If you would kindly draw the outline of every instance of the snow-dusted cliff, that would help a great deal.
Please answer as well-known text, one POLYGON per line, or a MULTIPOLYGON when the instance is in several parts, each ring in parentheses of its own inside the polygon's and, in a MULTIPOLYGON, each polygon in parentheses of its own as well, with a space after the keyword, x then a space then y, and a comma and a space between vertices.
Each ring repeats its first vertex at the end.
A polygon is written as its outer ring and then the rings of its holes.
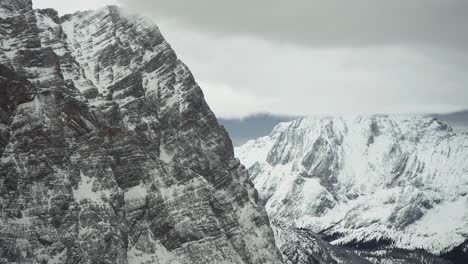
POLYGON ((187 68, 176 56, 155 25, 143 18, 123 16, 118 8, 111 7, 59 17, 53 9, 33 10, 31 0, 0 0, 0 263, 280 263, 281 256, 275 247, 272 231, 264 208, 257 204, 257 196, 247 172, 234 157, 231 141, 205 102, 200 88, 187 68))
POLYGON ((345 117, 312 117, 278 125, 269 136, 250 141, 236 150, 236 154, 251 172, 251 177, 265 204, 271 220, 314 232, 324 239, 335 245, 376 250, 394 248, 410 250, 421 249, 459 263, 466 260, 468 231, 468 135, 454 133, 448 125, 436 119, 411 116, 349 116, 345 117))

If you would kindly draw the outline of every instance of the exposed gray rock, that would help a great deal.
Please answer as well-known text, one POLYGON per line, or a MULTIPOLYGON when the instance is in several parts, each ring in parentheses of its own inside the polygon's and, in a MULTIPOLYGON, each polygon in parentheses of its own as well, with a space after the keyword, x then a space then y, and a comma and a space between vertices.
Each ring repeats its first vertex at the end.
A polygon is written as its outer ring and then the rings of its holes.
POLYGON ((80 12, 60 18, 54 10, 33 10, 30 0, 1 1, 0 6, 0 65, 0 135, 0 263, 281 263, 281 256, 276 248, 265 210, 257 201, 257 194, 243 166, 234 158, 231 141, 204 100, 202 91, 185 65, 181 62, 153 23, 138 17, 124 17, 117 7, 108 7, 95 11, 80 12))
POLYGON ((349 250, 344 249, 331 245, 323 240, 316 234, 306 229, 299 229, 287 224, 273 221, 272 224, 278 244, 281 245, 280 250, 284 257, 286 263, 291 264, 323 264, 321 263, 334 264, 344 263, 351 264, 371 264, 371 262, 349 250))

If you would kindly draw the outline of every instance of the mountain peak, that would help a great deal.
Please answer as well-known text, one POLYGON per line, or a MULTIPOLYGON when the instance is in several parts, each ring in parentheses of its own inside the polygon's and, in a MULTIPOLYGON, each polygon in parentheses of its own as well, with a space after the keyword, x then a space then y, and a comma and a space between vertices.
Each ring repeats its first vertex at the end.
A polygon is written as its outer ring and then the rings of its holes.
POLYGON ((179 59, 154 24, 143 18, 121 16, 118 8, 110 6, 96 11, 80 12, 57 19, 57 13, 52 9, 32 10, 31 1, 8 1, 0 3, 0 28, 8 28, 0 40, 0 82, 0 121, 0 238, 0 263, 75 263, 80 262, 147 263, 279 263, 281 258, 275 247, 273 234, 263 207, 257 203, 256 194, 245 170, 234 157, 230 139, 206 103, 201 90, 189 70, 179 59))
POLYGON ((236 154, 249 169, 253 181, 272 219, 317 233, 332 243, 351 247, 375 243, 375 250, 385 248, 385 243, 390 243, 393 247, 408 250, 423 249, 432 254, 443 255, 464 243, 467 223, 466 218, 468 179, 468 166, 465 161, 468 157, 468 135, 454 133, 450 126, 436 118, 412 116, 370 115, 365 116, 309 117, 278 125, 269 136, 251 141, 236 149, 236 154))

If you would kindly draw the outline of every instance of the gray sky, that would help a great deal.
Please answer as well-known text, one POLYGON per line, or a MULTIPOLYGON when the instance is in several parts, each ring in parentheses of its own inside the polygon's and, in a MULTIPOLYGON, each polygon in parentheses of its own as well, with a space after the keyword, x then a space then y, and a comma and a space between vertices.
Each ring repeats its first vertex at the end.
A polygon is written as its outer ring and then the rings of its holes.
MULTIPOLYGON (((239 117, 258 112, 294 115, 318 113, 368 112, 444 112, 468 108, 468 0, 398 0, 386 1, 364 0, 347 1, 329 0, 325 1, 309 0, 282 1, 278 0, 234 1, 210 0, 185 1, 175 0, 119 0, 120 4, 127 9, 153 18, 183 61, 189 66, 205 93, 208 103, 219 117, 239 117)), ((63 14, 76 9, 90 9, 113 1, 84 1, 36 0, 34 5, 55 7, 63 14)))

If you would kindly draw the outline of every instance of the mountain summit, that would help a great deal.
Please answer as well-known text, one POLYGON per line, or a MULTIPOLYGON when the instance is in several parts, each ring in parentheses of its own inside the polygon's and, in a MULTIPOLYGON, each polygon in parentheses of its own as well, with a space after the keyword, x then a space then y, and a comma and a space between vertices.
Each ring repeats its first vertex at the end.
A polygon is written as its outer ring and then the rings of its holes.
POLYGON ((111 6, 94 11, 79 12, 61 17, 52 9, 34 10, 30 0, 1 0, 0 8, 0 263, 280 263, 281 257, 275 248, 273 234, 264 208, 257 203, 257 194, 244 168, 234 156, 231 141, 205 102, 202 92, 188 69, 179 59, 153 23, 140 17, 124 16, 119 8, 111 6))

